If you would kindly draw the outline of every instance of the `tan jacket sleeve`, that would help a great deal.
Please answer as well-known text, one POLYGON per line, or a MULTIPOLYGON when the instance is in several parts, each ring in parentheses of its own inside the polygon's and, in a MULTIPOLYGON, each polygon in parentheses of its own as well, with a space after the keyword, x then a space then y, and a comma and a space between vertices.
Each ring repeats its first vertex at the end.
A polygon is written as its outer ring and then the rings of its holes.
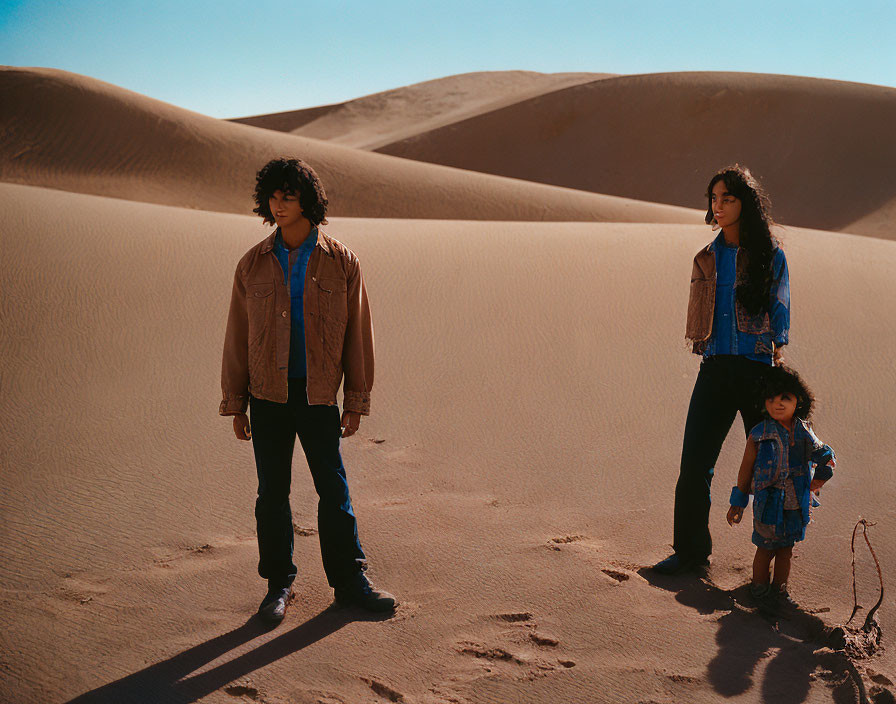
POLYGON ((249 393, 248 348, 248 320, 245 287, 243 283, 239 265, 235 274, 225 336, 222 365, 222 385, 223 399, 219 408, 219 415, 227 416, 247 412, 249 393))
POLYGON ((370 395, 374 378, 374 335, 367 293, 358 259, 353 255, 347 277, 347 323, 343 351, 344 389, 344 410, 352 411, 365 415, 370 415, 370 395))

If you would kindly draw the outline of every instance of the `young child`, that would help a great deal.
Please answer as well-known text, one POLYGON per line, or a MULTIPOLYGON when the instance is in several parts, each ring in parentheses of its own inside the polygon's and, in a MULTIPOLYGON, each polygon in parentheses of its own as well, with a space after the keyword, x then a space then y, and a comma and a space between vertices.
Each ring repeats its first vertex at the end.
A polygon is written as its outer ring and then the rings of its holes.
POLYGON ((769 368, 763 393, 765 418, 751 430, 738 476, 737 484, 732 490, 727 518, 729 525, 739 524, 749 500, 749 493, 753 494, 754 529, 752 539, 757 548, 754 559, 751 593, 761 607, 773 610, 796 606, 787 591, 793 545, 805 538, 805 529, 810 520, 810 507, 819 505, 814 496, 833 475, 835 460, 833 450, 818 439, 808 422, 814 403, 814 396, 796 372, 783 366, 769 368), (770 567, 774 559, 774 570, 770 585, 770 567))

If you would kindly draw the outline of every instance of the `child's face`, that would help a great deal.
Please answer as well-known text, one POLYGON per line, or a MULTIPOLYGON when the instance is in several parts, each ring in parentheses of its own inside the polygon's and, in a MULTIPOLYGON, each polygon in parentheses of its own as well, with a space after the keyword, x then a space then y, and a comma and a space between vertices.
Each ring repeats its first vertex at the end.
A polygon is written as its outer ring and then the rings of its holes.
POLYGON ((798 401, 797 397, 793 394, 788 392, 783 393, 766 399, 765 404, 766 410, 769 416, 778 422, 789 423, 794 415, 798 401))

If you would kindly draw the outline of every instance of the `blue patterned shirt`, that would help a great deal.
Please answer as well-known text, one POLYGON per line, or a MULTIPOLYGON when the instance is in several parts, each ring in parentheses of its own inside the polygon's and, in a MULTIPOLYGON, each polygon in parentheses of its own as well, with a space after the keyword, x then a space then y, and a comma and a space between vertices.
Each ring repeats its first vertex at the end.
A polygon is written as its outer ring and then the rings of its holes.
POLYGON ((290 250, 285 246, 278 227, 274 245, 274 252, 284 272, 284 281, 289 288, 291 301, 291 328, 288 373, 288 378, 303 378, 307 376, 305 341, 305 333, 303 299, 305 276, 309 259, 318 238, 318 229, 314 226, 309 235, 298 248, 290 250))

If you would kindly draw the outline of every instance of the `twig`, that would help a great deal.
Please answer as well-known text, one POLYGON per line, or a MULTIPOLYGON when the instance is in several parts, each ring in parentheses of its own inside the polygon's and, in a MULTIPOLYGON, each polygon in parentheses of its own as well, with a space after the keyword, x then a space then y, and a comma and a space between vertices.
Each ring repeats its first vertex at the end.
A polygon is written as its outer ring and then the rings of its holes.
POLYGON ((853 619, 860 607, 857 602, 856 571, 855 542, 856 533, 860 525, 862 526, 864 539, 874 560, 880 583, 880 597, 874 606, 869 611, 866 617, 862 630, 867 632, 871 630, 875 612, 879 609, 882 604, 884 595, 884 586, 881 567, 879 561, 867 535, 867 528, 876 525, 864 519, 860 519, 856 524, 853 531, 851 540, 854 607, 847 624, 853 619))

